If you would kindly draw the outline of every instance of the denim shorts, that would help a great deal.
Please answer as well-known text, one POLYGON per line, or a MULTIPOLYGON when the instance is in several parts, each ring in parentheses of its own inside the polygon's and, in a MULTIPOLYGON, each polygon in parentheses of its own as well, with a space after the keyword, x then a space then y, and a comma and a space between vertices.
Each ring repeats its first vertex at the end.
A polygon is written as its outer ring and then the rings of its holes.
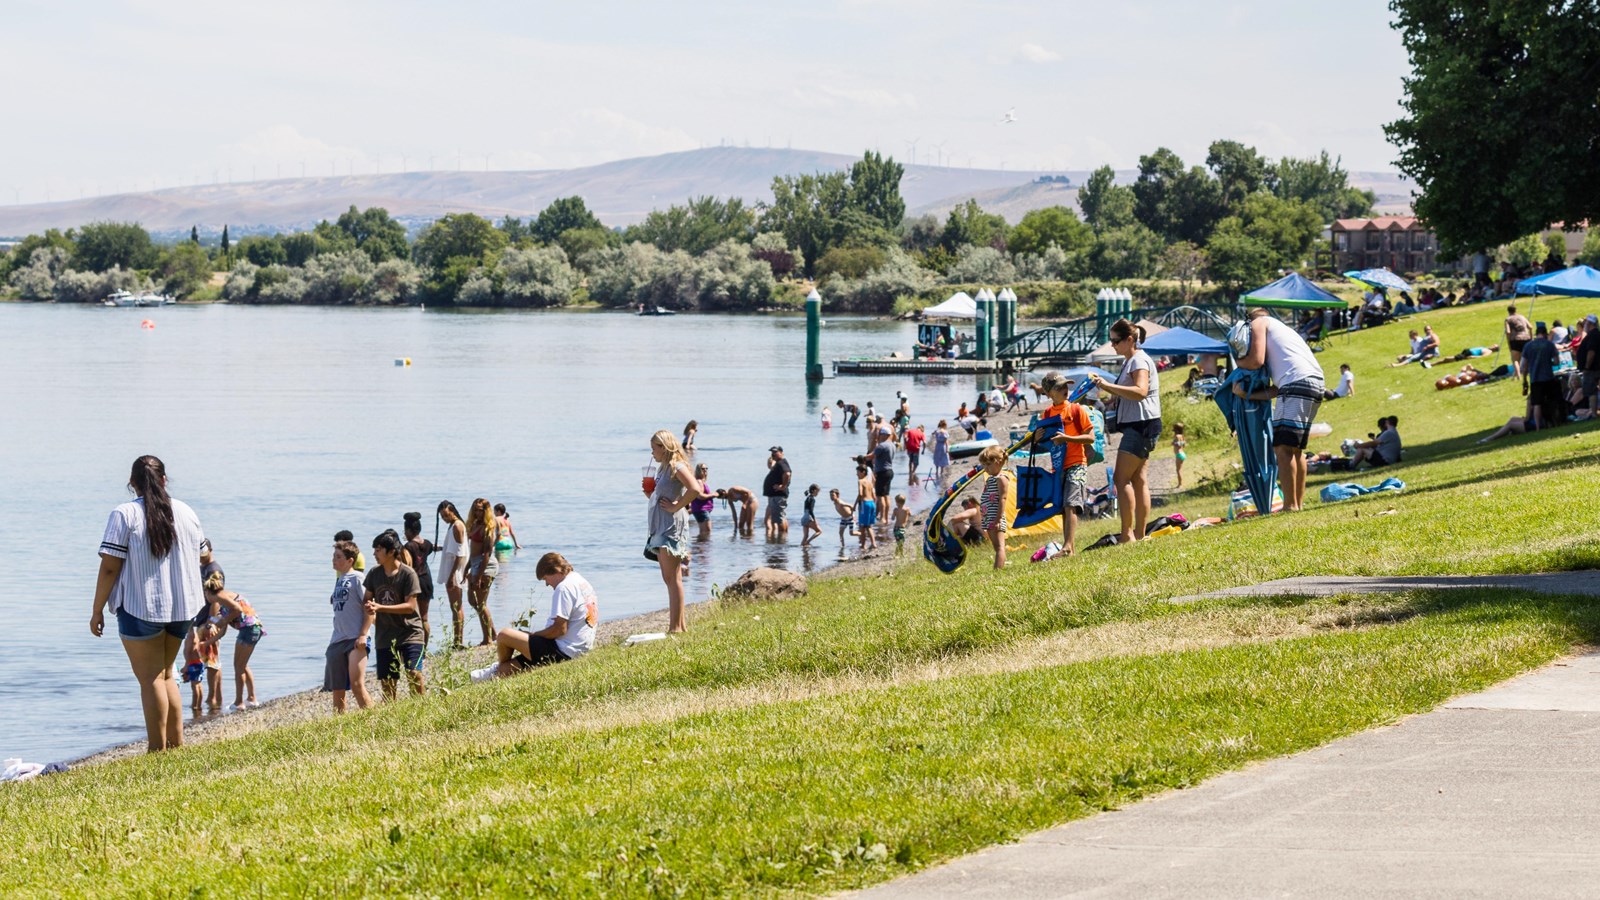
POLYGON ((1116 452, 1129 454, 1140 459, 1147 459, 1153 450, 1162 430, 1162 419, 1150 419, 1121 423, 1119 431, 1120 438, 1116 452))
POLYGON ((138 618, 119 608, 116 614, 119 635, 123 640, 138 641, 150 640, 157 637, 164 632, 175 638, 183 639, 193 623, 188 619, 172 622, 161 623, 151 622, 138 618))

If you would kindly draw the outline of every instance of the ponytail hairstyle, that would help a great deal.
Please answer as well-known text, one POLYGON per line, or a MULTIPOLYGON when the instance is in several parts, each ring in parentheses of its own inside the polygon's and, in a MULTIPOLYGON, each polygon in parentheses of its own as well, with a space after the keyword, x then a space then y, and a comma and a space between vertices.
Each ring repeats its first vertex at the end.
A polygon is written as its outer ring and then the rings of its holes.
POLYGON ((447 510, 451 513, 453 517, 457 519, 461 518, 457 508, 451 501, 445 500, 440 502, 437 508, 437 513, 440 515, 447 510))
POLYGON ((153 558, 164 559, 169 555, 176 540, 176 533, 172 503, 165 486, 166 475, 164 463, 154 455, 143 455, 133 462, 129 484, 135 494, 144 500, 149 549, 153 558))
POLYGON ((1146 340, 1146 333, 1142 326, 1137 325, 1125 319, 1117 319, 1110 327, 1109 334, 1114 342, 1120 342, 1131 335, 1135 337, 1136 348, 1146 340))
POLYGON ((203 583, 204 590, 211 593, 217 593, 221 591, 225 588, 225 576, 223 572, 219 571, 212 573, 206 577, 203 583))
POLYGON ((421 532, 421 512, 406 512, 403 516, 404 523, 403 528, 405 536, 409 539, 413 539, 419 536, 421 532))

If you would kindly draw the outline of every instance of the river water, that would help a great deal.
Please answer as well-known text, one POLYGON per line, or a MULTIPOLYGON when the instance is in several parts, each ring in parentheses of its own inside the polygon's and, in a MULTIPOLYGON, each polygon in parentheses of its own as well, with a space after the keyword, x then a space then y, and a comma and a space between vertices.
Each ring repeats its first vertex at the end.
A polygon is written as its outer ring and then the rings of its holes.
MULTIPOLYGON (((421 511, 430 537, 437 501, 450 498, 463 512, 477 495, 507 504, 525 551, 501 567, 490 604, 497 626, 535 607, 541 625, 551 594, 532 574, 539 553, 558 549, 596 586, 604 620, 662 608, 666 599, 656 566, 643 558, 645 504, 639 485, 652 431, 700 421, 697 461, 709 464, 712 487, 740 484, 759 492, 769 445, 782 444, 795 472, 788 543, 736 537, 720 503, 711 540, 693 545, 691 602, 758 564, 812 571, 838 559, 837 528, 826 490, 854 483, 850 456, 865 451, 865 435, 818 427, 821 405, 839 399, 891 409, 898 389, 910 395, 914 419, 930 427, 972 394, 973 380, 939 376, 834 378, 810 390, 804 380, 804 321, 801 317, 709 316, 645 317, 609 312, 458 311, 207 306, 148 310, 0 303, 0 456, 6 478, 0 539, 14 560, 0 604, 0 712, 7 724, 0 754, 50 762, 144 737, 137 691, 112 624, 99 640, 88 633, 99 542, 109 510, 126 499, 129 465, 140 453, 158 454, 168 466, 170 493, 194 506, 234 589, 253 601, 268 630, 251 663, 260 700, 319 685, 330 624, 330 546, 333 532, 350 528, 364 550, 383 528, 400 528, 404 511, 421 511), (815 550, 798 548, 802 488, 818 482, 824 534, 815 550)), ((905 351, 915 336, 908 323, 830 318, 823 333, 824 359, 905 351)), ((441 587, 431 610, 435 645, 447 634, 448 607, 441 587)), ((224 700, 232 703, 231 636, 223 647, 224 700)), ((913 487, 913 505, 931 503, 929 491, 913 487)), ((478 626, 468 611, 469 643, 478 626)))

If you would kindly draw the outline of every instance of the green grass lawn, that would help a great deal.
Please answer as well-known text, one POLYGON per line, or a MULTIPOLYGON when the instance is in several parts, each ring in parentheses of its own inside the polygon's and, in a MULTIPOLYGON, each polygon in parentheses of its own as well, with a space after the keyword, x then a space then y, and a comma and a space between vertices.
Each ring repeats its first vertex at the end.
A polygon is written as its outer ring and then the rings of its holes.
MULTIPOLYGON (((952 577, 910 559, 890 576, 816 581, 806 599, 784 603, 712 602, 684 638, 632 648, 604 647, 581 661, 490 685, 466 685, 450 664, 435 667, 433 683, 454 693, 0 788, 7 852, 0 856, 0 893, 7 896, 496 895, 518 892, 569 896, 811 894, 864 885, 1029 832, 1402 717, 1515 674, 1600 638, 1600 603, 1491 591, 1323 599, 1249 598, 1173 606, 1165 598, 1291 575, 1520 572, 1600 566, 1589 486, 1600 472, 1597 431, 1581 425, 1478 447, 1471 440, 1521 403, 1515 385, 1434 392, 1435 371, 1378 368, 1403 342, 1404 328, 1391 326, 1335 340, 1324 361, 1351 360, 1358 370, 1358 396, 1324 405, 1336 440, 1393 411, 1407 437, 1406 490, 1086 554, 1076 560, 990 571, 983 552, 952 577)), ((1492 343, 1504 306, 1429 313, 1447 343, 1492 343)), ((1190 445, 1201 465, 1227 466, 1223 437, 1212 435, 1190 445)), ((1577 319, 1583 303, 1540 300, 1537 318, 1577 319)), ((1172 507, 1198 516, 1223 499, 1203 492, 1172 507)))

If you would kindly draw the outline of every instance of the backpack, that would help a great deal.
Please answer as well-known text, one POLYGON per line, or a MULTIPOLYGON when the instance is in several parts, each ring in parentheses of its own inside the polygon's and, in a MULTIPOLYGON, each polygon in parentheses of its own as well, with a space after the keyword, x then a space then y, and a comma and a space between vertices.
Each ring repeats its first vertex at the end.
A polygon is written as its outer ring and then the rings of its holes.
POLYGON ((1101 462, 1105 459, 1106 429, 1103 415, 1098 409, 1087 409, 1093 430, 1094 442, 1086 447, 1086 463, 1093 464, 1101 462))

